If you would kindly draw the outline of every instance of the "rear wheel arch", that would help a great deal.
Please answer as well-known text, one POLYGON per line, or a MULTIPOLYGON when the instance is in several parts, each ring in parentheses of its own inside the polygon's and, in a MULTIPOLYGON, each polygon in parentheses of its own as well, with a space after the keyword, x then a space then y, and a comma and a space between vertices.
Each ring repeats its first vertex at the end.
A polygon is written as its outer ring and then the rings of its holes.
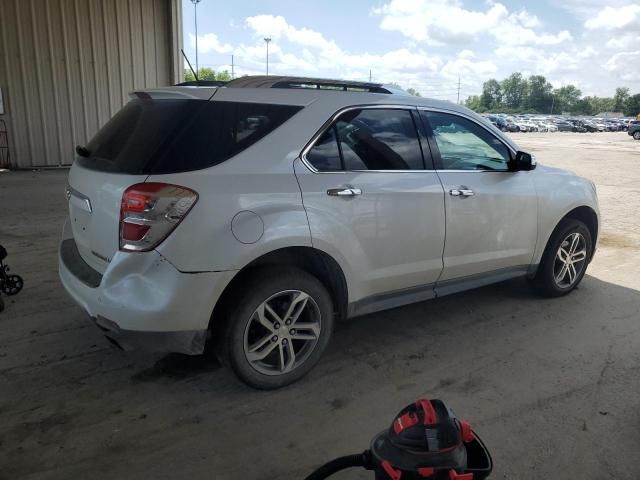
POLYGON ((330 293, 333 303, 337 319, 347 318, 348 290, 345 274, 337 261, 330 255, 316 248, 303 246, 278 248, 255 259, 245 266, 233 277, 220 296, 213 310, 209 325, 209 329, 215 332, 221 322, 215 321, 222 318, 230 303, 236 298, 249 277, 261 270, 281 269, 289 267, 307 272, 317 278, 330 293))

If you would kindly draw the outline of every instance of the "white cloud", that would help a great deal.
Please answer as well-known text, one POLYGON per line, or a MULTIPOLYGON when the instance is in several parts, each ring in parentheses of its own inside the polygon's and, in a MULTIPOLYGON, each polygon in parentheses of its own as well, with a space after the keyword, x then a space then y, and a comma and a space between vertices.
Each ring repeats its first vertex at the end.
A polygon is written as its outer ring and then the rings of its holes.
POLYGON ((540 19, 525 10, 518 12, 510 12, 503 4, 490 2, 485 11, 465 9, 459 0, 437 0, 433 1, 419 0, 392 0, 381 7, 372 9, 372 13, 381 17, 380 27, 385 30, 396 31, 409 38, 432 45, 441 45, 455 43, 468 42, 481 34, 493 36, 499 41, 514 45, 556 45, 572 39, 571 33, 565 29, 556 34, 541 32, 532 29, 541 27, 540 19))
MULTIPOLYGON (((215 33, 207 33, 203 35, 198 35, 198 51, 203 53, 214 52, 212 53, 228 54, 233 52, 233 47, 228 44, 222 44, 215 33)), ((195 49, 195 35, 190 33, 189 36, 191 47, 195 49)))
POLYGON ((615 7, 607 6, 600 10, 596 16, 590 19, 585 22, 585 28, 592 30, 598 29, 611 30, 617 30, 631 28, 636 28, 640 29, 640 5, 632 5, 620 6, 615 7))
POLYGON ((640 50, 636 51, 626 52, 620 52, 613 55, 605 64, 606 69, 620 79, 626 81, 640 81, 640 50))
POLYGON ((327 40, 321 33, 305 28, 297 28, 288 24, 285 18, 281 16, 265 15, 258 15, 246 18, 246 22, 249 28, 253 30, 256 36, 263 37, 268 37, 277 40, 284 38, 293 43, 308 47, 324 48, 328 47, 337 48, 334 42, 327 40))
MULTIPOLYGON (((235 72, 242 74, 263 74, 265 69, 265 36, 272 39, 269 48, 269 73, 368 80, 370 69, 375 82, 396 82, 406 88, 415 88, 424 95, 455 100, 459 75, 461 79, 461 99, 480 92, 482 83, 490 78, 501 79, 518 70, 525 75, 543 74, 556 86, 578 79, 585 94, 611 95, 616 86, 625 85, 637 92, 640 88, 640 52, 636 51, 640 42, 640 27, 635 31, 628 26, 635 22, 638 5, 625 6, 621 0, 627 19, 604 21, 610 14, 608 7, 613 0, 595 0, 587 5, 591 12, 591 28, 586 28, 587 18, 566 23, 567 29, 552 31, 545 28, 546 13, 539 18, 525 10, 512 10, 494 0, 472 7, 469 0, 430 0, 428 6, 426 0, 383 0, 381 6, 370 11, 379 28, 361 33, 368 38, 384 37, 394 39, 393 47, 384 47, 386 42, 370 42, 369 51, 358 50, 347 43, 339 44, 324 32, 292 24, 283 16, 262 14, 235 21, 235 29, 244 31, 244 40, 230 45, 219 31, 202 35, 198 38, 201 65, 206 65, 207 55, 216 70, 227 68, 231 53, 235 54, 235 72), (608 30, 604 25, 615 25, 618 30, 608 30), (398 32, 401 36, 392 35, 384 31, 398 32)), ((189 44, 194 47, 195 36, 188 34, 189 44)))
POLYGON ((627 49, 633 45, 640 45, 640 35, 627 34, 627 35, 618 36, 614 36, 609 39, 606 43, 606 47, 614 49, 623 50, 627 49))

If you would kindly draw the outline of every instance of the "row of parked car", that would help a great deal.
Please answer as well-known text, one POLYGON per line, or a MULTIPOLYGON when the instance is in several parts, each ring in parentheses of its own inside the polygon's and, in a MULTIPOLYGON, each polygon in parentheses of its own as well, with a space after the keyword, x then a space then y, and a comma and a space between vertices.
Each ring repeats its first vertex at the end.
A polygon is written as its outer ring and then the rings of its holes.
POLYGON ((507 132, 595 132, 628 131, 629 125, 637 120, 626 118, 598 118, 594 117, 582 118, 578 118, 559 116, 521 115, 491 114, 482 115, 501 130, 507 132))

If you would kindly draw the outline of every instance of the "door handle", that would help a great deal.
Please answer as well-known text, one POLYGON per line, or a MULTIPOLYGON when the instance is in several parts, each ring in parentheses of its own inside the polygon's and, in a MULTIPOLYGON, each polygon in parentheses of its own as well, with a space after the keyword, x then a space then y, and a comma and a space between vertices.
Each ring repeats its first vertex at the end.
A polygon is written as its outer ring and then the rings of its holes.
POLYGON ((472 196, 474 195, 474 191, 466 187, 461 187, 459 188, 450 190, 449 193, 452 196, 458 196, 467 197, 472 196))
POLYGON ((327 189, 327 195, 332 196, 346 197, 350 197, 355 196, 363 194, 362 193, 361 189, 350 186, 345 186, 347 187, 327 189))

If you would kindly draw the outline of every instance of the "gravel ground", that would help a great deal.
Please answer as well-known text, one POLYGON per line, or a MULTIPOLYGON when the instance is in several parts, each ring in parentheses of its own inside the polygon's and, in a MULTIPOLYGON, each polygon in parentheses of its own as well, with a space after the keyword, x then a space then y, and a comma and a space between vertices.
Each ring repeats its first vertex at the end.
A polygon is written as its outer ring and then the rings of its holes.
MULTIPOLYGON (((65 212, 65 171, 0 173, 0 241, 10 251, 9 264, 27 280, 23 293, 8 300, 5 312, 0 314, 0 479, 177 479, 294 479, 303 477, 314 466, 337 455, 363 451, 374 433, 386 427, 398 409, 420 396, 444 398, 474 425, 494 453, 494 479, 610 478, 635 480, 640 478, 640 275, 640 144, 623 133, 581 134, 513 134, 522 147, 536 154, 540 163, 570 169, 593 180, 598 185, 603 221, 599 250, 579 290, 566 297, 549 301, 532 295, 525 281, 514 281, 364 317, 340 324, 324 360, 300 383, 276 392, 255 392, 236 382, 228 372, 205 358, 124 353, 111 347, 65 294, 57 278, 56 248, 65 212)), ((332 477, 338 479, 371 478, 356 471, 332 477)))

